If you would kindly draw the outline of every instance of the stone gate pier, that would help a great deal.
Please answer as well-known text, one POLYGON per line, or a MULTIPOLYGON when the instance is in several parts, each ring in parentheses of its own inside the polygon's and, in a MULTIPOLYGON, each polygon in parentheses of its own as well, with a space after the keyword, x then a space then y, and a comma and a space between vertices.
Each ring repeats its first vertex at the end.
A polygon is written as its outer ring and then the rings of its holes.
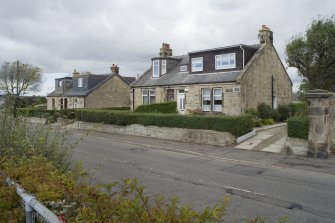
POLYGON ((306 95, 308 106, 309 131, 308 140, 308 150, 307 155, 308 157, 323 158, 327 158, 331 149, 335 147, 335 94, 324 90, 317 89, 307 92, 306 95))

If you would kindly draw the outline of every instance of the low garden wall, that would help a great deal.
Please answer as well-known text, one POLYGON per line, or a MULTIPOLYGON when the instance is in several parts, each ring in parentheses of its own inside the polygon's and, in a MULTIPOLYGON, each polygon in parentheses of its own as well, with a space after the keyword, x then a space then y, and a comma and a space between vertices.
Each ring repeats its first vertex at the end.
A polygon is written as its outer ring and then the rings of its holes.
POLYGON ((84 130, 92 130, 104 132, 121 134, 139 136, 149 137, 159 139, 163 139, 175 141, 195 143, 202 144, 218 146, 223 146, 230 145, 234 143, 236 138, 231 133, 225 132, 219 132, 211 130, 194 129, 174 128, 151 126, 146 126, 135 124, 125 126, 121 126, 109 124, 100 124, 87 122, 77 121, 71 126, 74 128, 84 130))

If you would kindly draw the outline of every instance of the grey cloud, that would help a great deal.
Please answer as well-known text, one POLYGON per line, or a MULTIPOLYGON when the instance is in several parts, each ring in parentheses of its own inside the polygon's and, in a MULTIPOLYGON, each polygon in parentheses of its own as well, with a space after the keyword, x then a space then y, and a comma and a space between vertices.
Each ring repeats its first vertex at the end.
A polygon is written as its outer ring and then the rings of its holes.
MULTIPOLYGON (((110 64, 115 63, 120 64, 120 70, 129 76, 144 72, 150 64, 150 56, 157 55, 162 42, 169 42, 175 54, 185 54, 190 51, 241 43, 252 44, 258 42, 257 36, 258 30, 262 24, 266 24, 274 31, 275 45, 279 54, 283 59, 285 44, 290 37, 304 31, 309 23, 320 14, 328 14, 335 11, 335 7, 331 0, 317 1, 275 1, 267 0, 248 2, 240 0, 233 1, 207 0, 202 1, 180 0, 155 1, 151 0, 101 0, 93 2, 89 0, 62 0, 58 1, 44 0, 34 0, 16 1, 2 0, 0 10, 0 61, 20 59, 41 66, 45 72, 71 72, 74 68, 85 71, 108 72, 110 64)), ((296 73, 292 72, 291 77, 295 80, 296 73)))

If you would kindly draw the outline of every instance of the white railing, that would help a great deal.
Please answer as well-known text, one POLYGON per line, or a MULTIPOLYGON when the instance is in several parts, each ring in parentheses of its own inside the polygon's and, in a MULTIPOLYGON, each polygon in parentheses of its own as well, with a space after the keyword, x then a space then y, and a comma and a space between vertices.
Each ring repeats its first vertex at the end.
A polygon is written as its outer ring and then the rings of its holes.
POLYGON ((33 223, 33 212, 35 211, 45 222, 50 223, 64 223, 57 216, 40 202, 36 199, 36 197, 32 195, 27 192, 19 185, 13 181, 9 178, 6 179, 7 184, 16 186, 16 193, 20 196, 24 203, 26 215, 26 223, 33 223))

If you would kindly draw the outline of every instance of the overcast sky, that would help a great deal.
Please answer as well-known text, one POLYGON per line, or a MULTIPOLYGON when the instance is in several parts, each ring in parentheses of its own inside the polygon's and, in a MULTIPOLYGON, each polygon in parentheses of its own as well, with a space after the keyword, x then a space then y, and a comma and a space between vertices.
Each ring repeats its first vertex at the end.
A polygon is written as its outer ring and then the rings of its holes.
MULTIPOLYGON (((87 71, 98 74, 110 72, 111 63, 119 64, 121 76, 135 76, 144 72, 150 65, 150 58, 157 55, 163 42, 170 43, 174 55, 186 54, 191 51, 238 44, 253 44, 258 43, 258 31, 263 24, 269 26, 274 33, 274 44, 283 62, 285 61, 285 46, 292 36, 303 33, 311 22, 321 16, 330 16, 335 14, 335 0, 256 0, 252 1, 232 0, 105 0, 0 0, 0 62, 18 60, 40 66, 46 74, 43 89, 43 93, 51 92, 54 88, 53 79, 65 73, 70 73, 75 69, 82 72, 87 71)), ((300 80, 293 69, 289 69, 289 73, 293 82, 297 84, 300 80)))

